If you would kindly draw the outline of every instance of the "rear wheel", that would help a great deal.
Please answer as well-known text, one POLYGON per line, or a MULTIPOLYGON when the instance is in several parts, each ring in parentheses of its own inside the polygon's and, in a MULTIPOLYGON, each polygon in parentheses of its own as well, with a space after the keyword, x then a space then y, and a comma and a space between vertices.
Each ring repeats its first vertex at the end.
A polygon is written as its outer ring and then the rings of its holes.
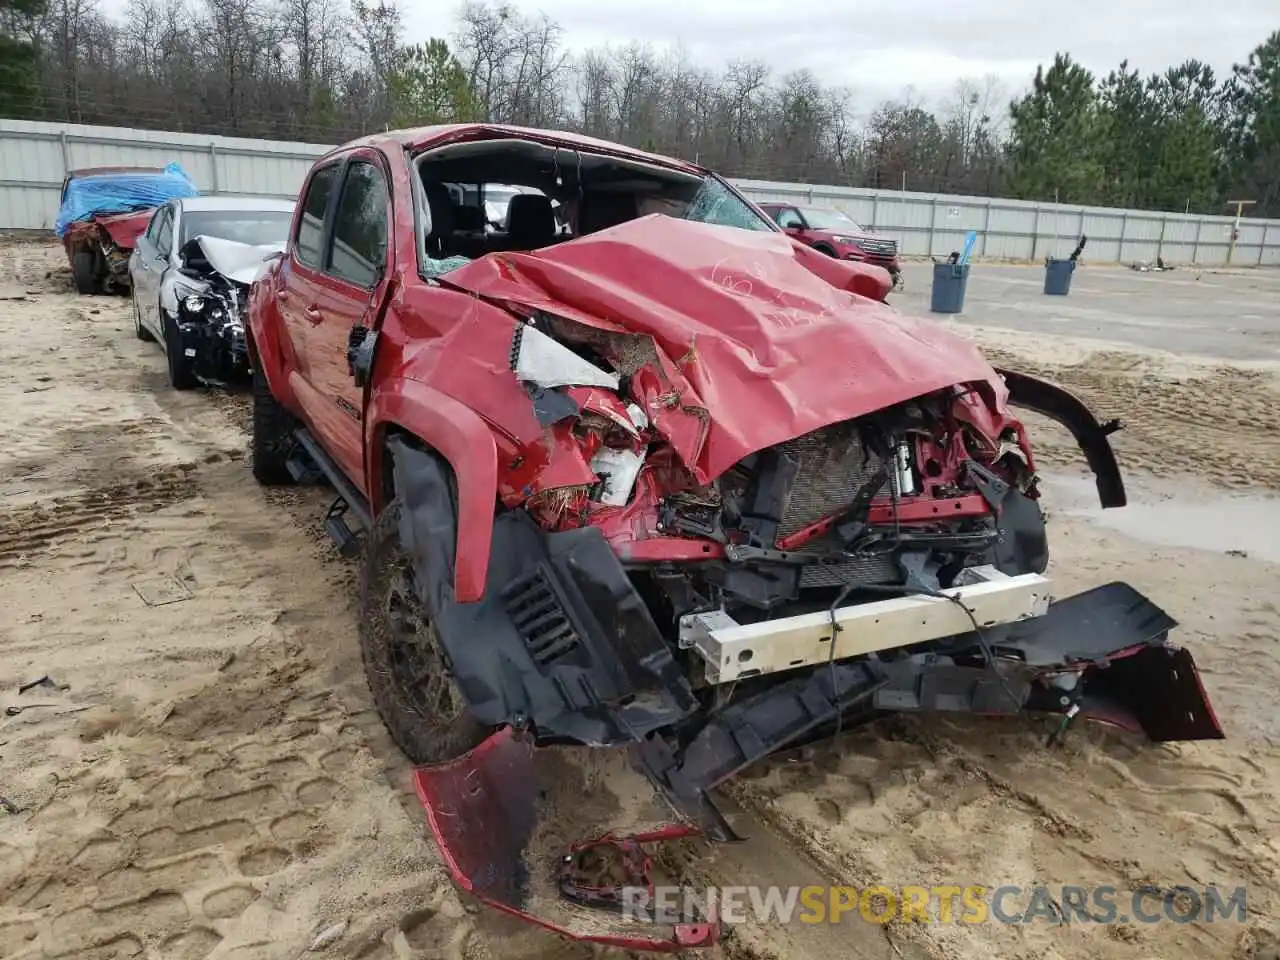
POLYGON ((287 465, 294 448, 294 432, 296 425, 292 416, 275 399, 259 366, 255 363, 252 375, 252 471, 259 483, 268 486, 287 485, 293 480, 287 465))
POLYGON ((459 688, 451 675, 448 660, 426 607, 418 598, 412 561, 402 547, 398 527, 402 508, 398 498, 385 507, 367 536, 361 585, 360 640, 363 663, 375 705, 396 746, 415 764, 437 763, 460 756, 478 745, 493 731, 472 717, 459 688))
POLYGON ((95 250, 80 248, 75 250, 72 257, 72 271, 75 287, 78 293, 88 295, 99 293, 99 283, 97 273, 97 256, 95 250))
POLYGON ((164 315, 162 310, 167 365, 170 384, 176 390, 185 391, 194 388, 197 383, 188 358, 184 355, 180 340, 180 335, 176 321, 171 317, 164 315))

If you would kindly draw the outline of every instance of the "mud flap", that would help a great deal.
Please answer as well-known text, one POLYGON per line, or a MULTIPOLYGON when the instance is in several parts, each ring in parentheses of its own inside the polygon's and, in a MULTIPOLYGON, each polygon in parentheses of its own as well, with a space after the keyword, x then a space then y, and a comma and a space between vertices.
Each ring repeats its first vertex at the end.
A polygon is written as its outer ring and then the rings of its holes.
POLYGON ((674 814, 642 775, 630 767, 625 749, 535 748, 530 740, 505 726, 468 754, 447 763, 416 769, 414 783, 439 849, 457 884, 490 906, 571 939, 633 950, 667 952, 712 945, 719 938, 719 924, 711 917, 688 923, 645 922, 642 909, 627 910, 628 902, 643 908, 655 884, 650 846, 696 833, 691 824, 674 814))

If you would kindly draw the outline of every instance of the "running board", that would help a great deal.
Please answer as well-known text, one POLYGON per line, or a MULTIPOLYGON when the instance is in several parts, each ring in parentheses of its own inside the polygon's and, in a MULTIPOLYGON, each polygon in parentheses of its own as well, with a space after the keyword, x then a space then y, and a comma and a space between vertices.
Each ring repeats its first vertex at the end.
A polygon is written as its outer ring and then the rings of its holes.
POLYGON ((307 468, 313 466, 334 488, 339 498, 328 511, 325 522, 326 533, 334 540, 342 556, 351 556, 357 548, 361 532, 372 528, 373 518, 367 502, 330 456, 323 449, 306 428, 300 428, 294 432, 300 447, 310 462, 302 464, 297 457, 289 461, 290 472, 298 479, 309 474, 307 468), (352 530, 348 524, 345 516, 349 511, 359 523, 361 530, 352 530))

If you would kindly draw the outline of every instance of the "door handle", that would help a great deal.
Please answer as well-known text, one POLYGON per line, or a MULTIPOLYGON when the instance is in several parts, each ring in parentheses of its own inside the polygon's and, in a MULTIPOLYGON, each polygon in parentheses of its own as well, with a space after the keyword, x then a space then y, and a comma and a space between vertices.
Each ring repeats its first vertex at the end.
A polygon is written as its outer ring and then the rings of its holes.
POLYGON ((323 318, 321 313, 316 306, 312 305, 304 309, 303 313, 308 322, 315 324, 320 323, 323 318))

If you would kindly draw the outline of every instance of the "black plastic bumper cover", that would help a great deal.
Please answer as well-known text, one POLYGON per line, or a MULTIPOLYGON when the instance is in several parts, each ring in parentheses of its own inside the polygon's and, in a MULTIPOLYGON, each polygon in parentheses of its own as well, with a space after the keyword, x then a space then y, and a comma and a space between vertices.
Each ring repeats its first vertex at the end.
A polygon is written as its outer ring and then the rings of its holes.
POLYGON ((401 537, 415 564, 419 587, 451 661, 452 673, 477 720, 489 725, 533 726, 540 741, 561 739, 595 746, 628 744, 693 714, 699 705, 643 601, 601 533, 594 528, 547 534, 522 511, 500 514, 495 520, 485 596, 476 603, 459 604, 452 597, 456 513, 451 479, 442 460, 393 437, 391 446, 396 487, 403 503, 401 537))

